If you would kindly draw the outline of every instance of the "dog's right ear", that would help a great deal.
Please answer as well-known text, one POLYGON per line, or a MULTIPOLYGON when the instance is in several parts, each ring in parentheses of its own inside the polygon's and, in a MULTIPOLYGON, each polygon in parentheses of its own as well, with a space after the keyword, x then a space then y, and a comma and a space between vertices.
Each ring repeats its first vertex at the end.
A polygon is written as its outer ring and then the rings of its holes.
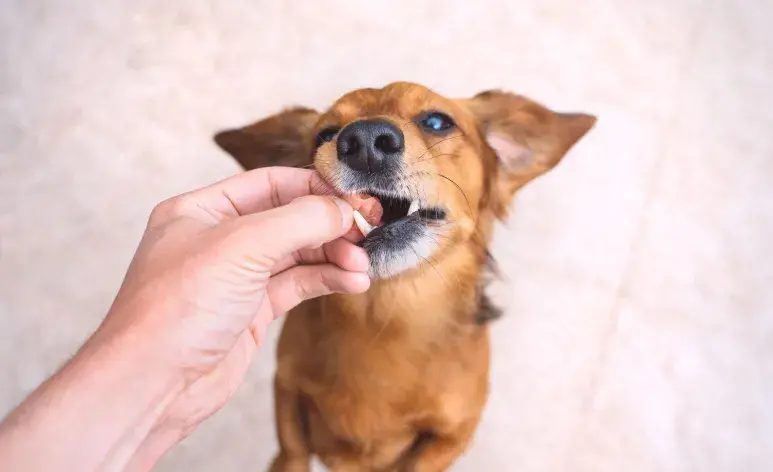
POLYGON ((596 117, 585 113, 564 113, 554 111, 523 96, 496 90, 480 93, 471 99, 462 101, 475 117, 486 143, 496 155, 499 163, 499 169, 495 187, 498 198, 494 199, 495 214, 501 218, 505 217, 514 193, 530 181, 554 168, 564 156, 596 123, 596 117))
POLYGON ((271 166, 301 167, 313 164, 312 131, 319 117, 319 112, 306 108, 292 108, 249 125, 241 128, 222 131, 214 135, 214 140, 219 147, 229 154, 246 170, 271 166))

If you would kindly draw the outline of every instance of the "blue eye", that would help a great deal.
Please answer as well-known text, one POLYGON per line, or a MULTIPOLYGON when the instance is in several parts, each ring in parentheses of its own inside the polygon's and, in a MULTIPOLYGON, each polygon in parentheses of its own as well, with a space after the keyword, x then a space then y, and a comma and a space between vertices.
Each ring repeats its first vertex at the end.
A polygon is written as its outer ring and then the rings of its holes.
POLYGON ((338 128, 330 127, 331 128, 326 128, 319 132, 315 140, 315 145, 317 148, 326 142, 332 141, 339 130, 338 128))
POLYGON ((431 112, 422 118, 419 122, 420 125, 427 130, 436 133, 445 131, 456 125, 449 116, 439 112, 431 112))

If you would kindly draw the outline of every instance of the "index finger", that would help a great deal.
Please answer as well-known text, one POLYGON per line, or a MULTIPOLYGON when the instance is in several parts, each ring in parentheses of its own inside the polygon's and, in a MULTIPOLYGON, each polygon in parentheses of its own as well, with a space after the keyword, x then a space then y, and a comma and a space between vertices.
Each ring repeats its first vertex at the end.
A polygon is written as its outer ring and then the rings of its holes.
POLYGON ((297 198, 308 195, 334 195, 335 191, 314 170, 285 167, 268 167, 248 171, 226 179, 199 190, 191 192, 188 196, 193 198, 200 204, 220 214, 233 217, 260 212, 288 204, 297 198))

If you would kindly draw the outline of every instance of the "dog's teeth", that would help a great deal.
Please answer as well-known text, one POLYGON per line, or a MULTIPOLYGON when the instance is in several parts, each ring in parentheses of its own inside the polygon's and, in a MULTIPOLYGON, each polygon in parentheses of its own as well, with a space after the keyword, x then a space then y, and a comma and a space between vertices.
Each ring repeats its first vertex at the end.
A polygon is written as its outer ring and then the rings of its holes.
POLYGON ((419 209, 419 204, 418 200, 412 200, 408 211, 408 215, 410 215, 418 211, 419 209))
POLYGON ((363 235, 366 236, 376 227, 371 226, 359 212, 355 210, 353 213, 354 220, 357 226, 363 235))

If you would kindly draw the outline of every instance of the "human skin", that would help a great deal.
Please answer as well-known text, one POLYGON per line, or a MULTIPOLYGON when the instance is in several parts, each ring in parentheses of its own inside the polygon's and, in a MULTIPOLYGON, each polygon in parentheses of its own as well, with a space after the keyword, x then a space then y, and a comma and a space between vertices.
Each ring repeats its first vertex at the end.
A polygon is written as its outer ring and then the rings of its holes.
POLYGON ((331 293, 361 293, 369 288, 368 259, 364 251, 352 243, 352 209, 345 201, 331 196, 333 192, 314 171, 288 168, 266 168, 244 173, 218 183, 162 202, 153 210, 145 232, 117 296, 104 321, 69 362, 31 394, 0 425, 0 470, 48 471, 55 470, 101 471, 149 471, 166 451, 190 434, 201 422, 222 407, 240 385, 270 322, 304 300, 331 293))

